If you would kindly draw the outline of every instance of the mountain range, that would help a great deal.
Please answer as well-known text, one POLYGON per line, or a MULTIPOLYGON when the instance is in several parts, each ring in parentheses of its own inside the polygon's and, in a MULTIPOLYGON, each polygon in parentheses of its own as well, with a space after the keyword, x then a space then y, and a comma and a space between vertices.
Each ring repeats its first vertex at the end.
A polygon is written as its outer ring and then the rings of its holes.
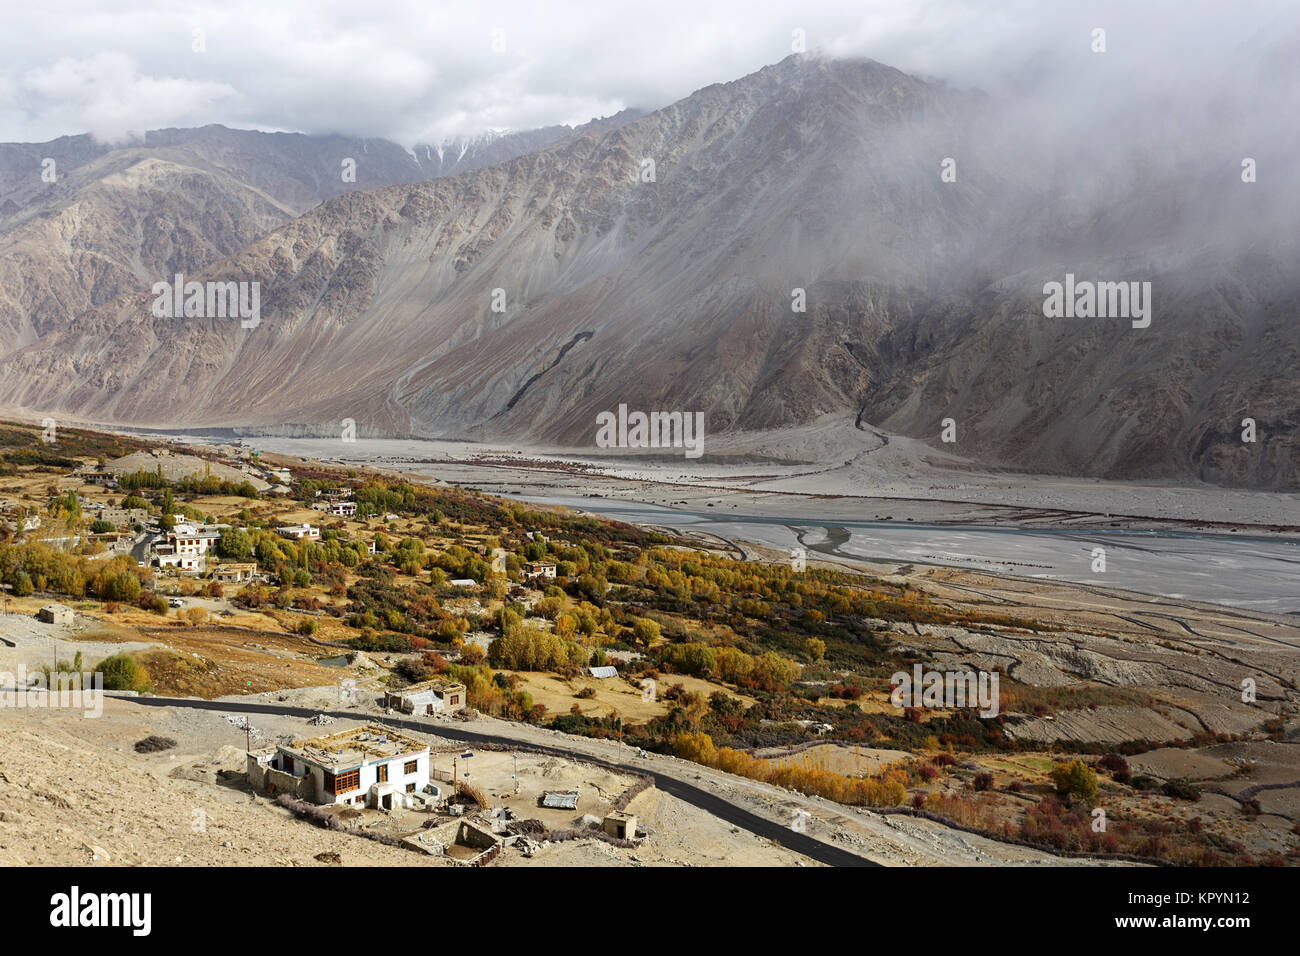
POLYGON ((873 61, 794 56, 738 80, 709 86, 654 112, 408 150, 389 142, 209 128, 152 132, 139 144, 108 148, 84 136, 0 150, 0 405, 83 420, 164 427, 316 425, 329 434, 347 417, 365 434, 514 440, 532 445, 592 449, 597 415, 618 408, 704 412, 709 433, 789 427, 836 414, 865 428, 929 440, 983 466, 1090 477, 1193 480, 1264 489, 1300 488, 1300 334, 1292 200, 1264 182, 1245 184, 1233 158, 1197 153, 1168 177, 1162 153, 1058 137, 1043 118, 1016 115, 990 96, 922 79, 873 61), (232 319, 155 318, 151 286, 180 272, 188 279, 259 282, 262 321, 248 330, 232 319), (1140 328, 1128 316, 1056 318, 1044 314, 1045 283, 1078 281, 1150 283, 1150 325, 1140 328), (40 181, 43 160, 54 159, 57 181, 40 181), (355 183, 338 174, 345 158, 356 160, 355 183), (1257 441, 1242 441, 1243 419, 1254 420, 1257 441))

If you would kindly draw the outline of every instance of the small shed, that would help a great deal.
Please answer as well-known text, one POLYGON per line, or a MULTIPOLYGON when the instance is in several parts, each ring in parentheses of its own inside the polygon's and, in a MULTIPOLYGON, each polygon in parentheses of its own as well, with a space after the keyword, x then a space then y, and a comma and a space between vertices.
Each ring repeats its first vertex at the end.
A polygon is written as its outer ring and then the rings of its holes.
POLYGON ((632 840, 636 839, 637 823, 636 815, 618 811, 612 811, 602 820, 602 831, 611 837, 624 840, 632 840))
POLYGON ((545 791, 539 799, 540 806, 551 809, 559 809, 576 810, 579 795, 577 791, 545 791))
POLYGON ((63 604, 50 604, 41 607, 38 613, 39 620, 53 624, 74 624, 74 613, 72 609, 63 604))
POLYGON ((613 666, 597 666, 589 668, 590 675, 595 678, 604 679, 612 678, 617 676, 617 669, 613 666))

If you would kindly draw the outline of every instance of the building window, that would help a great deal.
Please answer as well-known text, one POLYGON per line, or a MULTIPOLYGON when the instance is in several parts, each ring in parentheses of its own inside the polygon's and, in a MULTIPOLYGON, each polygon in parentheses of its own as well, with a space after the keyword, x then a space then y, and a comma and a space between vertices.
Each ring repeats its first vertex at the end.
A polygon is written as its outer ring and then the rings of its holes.
POLYGON ((417 769, 418 761, 413 760, 405 763, 404 768, 404 773, 408 775, 417 773, 417 769))
POLYGON ((377 782, 387 782, 388 778, 388 764, 381 764, 377 766, 377 782))
POLYGON ((416 783, 408 783, 405 788, 405 792, 410 793, 415 792, 416 788, 416 783))
POLYGON ((360 785, 360 778, 359 769, 354 769, 337 775, 331 772, 326 771, 324 775, 325 790, 336 795, 359 789, 360 785))
POLYGON ((449 696, 449 704, 454 706, 459 704, 459 698, 458 694, 454 694, 449 696))

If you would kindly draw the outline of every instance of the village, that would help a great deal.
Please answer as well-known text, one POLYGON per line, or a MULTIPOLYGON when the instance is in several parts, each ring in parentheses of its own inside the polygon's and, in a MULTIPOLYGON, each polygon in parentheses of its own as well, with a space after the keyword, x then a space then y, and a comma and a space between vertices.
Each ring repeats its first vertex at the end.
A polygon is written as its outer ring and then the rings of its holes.
MULTIPOLYGON (((636 849, 648 835, 629 804, 650 787, 648 778, 575 764, 521 748, 510 752, 443 746, 439 749, 375 722, 398 717, 472 721, 466 684, 452 679, 405 680, 391 668, 419 654, 385 654, 376 665, 361 651, 340 652, 300 622, 335 624, 333 619, 309 608, 287 608, 294 620, 291 653, 306 674, 275 675, 273 687, 335 682, 338 706, 361 707, 355 726, 301 738, 281 733, 274 745, 250 730, 241 778, 269 806, 289 810, 301 823, 408 850, 454 865, 486 865, 508 847, 527 860, 556 841, 593 840, 611 848, 636 849)), ((265 631, 255 648, 265 650, 286 617, 265 618, 231 600, 241 589, 276 584, 279 577, 255 560, 232 560, 222 549, 223 536, 248 525, 253 501, 266 529, 290 543, 333 541, 354 548, 358 556, 376 554, 377 543, 409 523, 391 512, 358 518, 353 487, 317 489, 308 501, 292 501, 290 468, 259 462, 257 454, 233 445, 207 450, 203 458, 159 445, 98 464, 80 464, 54 480, 0 482, 0 527, 11 544, 38 543, 103 563, 130 561, 153 595, 133 608, 125 601, 92 605, 46 600, 22 586, 5 588, 0 623, 1 663, 8 663, 24 645, 13 638, 42 625, 70 640, 59 642, 89 650, 87 635, 112 646, 130 647, 121 628, 171 618, 179 636, 212 636, 211 624, 245 635, 265 631), (172 487, 234 493, 203 495, 204 513, 170 500, 172 487), (17 615, 34 609, 37 625, 23 625, 17 615), (165 504, 140 497, 167 488, 165 504)), ((554 561, 531 561, 516 569, 517 583, 506 585, 505 551, 467 540, 480 562, 477 577, 448 577, 444 584, 462 610, 481 614, 490 592, 532 606, 557 576, 554 561)), ((483 659, 487 633, 441 652, 446 661, 483 659)), ((244 669, 208 690, 257 690, 244 669)), ((585 667, 587 683, 610 683, 617 675, 614 666, 585 667)), ((155 664, 149 694, 168 691, 157 654, 142 659, 155 664)), ((196 646, 167 637, 162 643, 174 651, 196 646)), ((640 689, 624 687, 622 695, 641 703, 640 689)), ((335 722, 321 713, 312 723, 321 726, 335 722)), ((197 767, 216 767, 220 760, 200 760, 197 767)), ((196 779, 206 779, 203 770, 188 769, 196 779)))

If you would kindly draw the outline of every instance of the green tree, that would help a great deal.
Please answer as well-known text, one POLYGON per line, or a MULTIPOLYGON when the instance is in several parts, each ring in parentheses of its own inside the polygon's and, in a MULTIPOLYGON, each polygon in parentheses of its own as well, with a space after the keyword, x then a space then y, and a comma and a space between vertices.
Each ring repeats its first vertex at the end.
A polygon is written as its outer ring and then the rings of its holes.
POLYGON ((129 654, 121 653, 105 659, 96 666, 95 671, 103 674, 103 688, 111 690, 132 690, 143 692, 150 689, 147 672, 129 654))
POLYGON ((242 529, 232 528, 223 530, 217 543, 217 554, 224 559, 236 561, 245 561, 252 555, 252 542, 247 532, 242 529))
POLYGON ((1057 791, 1059 795, 1077 797, 1089 805, 1095 803, 1098 793, 1097 773, 1081 760, 1076 759, 1068 762, 1057 763, 1050 772, 1057 791))
POLYGON ((637 641, 647 647, 657 643, 661 638, 661 630, 657 622, 649 618, 636 618, 632 627, 633 634, 637 641))

